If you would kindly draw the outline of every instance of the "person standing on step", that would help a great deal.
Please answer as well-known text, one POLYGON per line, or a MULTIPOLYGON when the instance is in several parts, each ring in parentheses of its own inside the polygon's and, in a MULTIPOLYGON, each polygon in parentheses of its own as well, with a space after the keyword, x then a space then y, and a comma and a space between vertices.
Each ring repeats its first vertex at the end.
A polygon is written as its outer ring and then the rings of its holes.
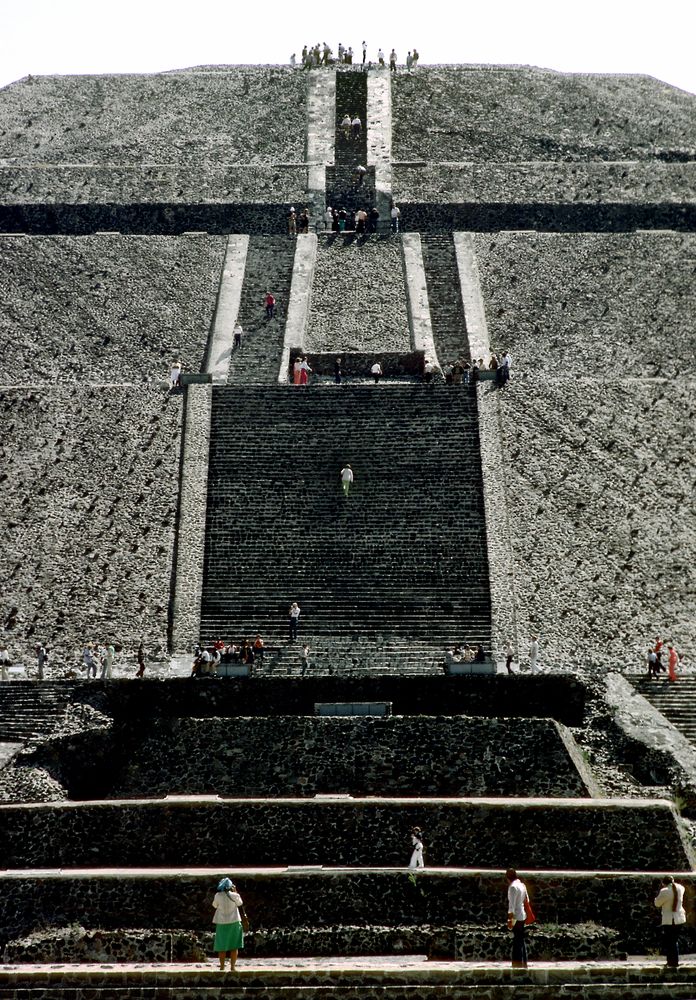
POLYGON ((293 385, 300 385, 302 366, 302 359, 297 356, 293 364, 293 385))
POLYGON ((505 644, 505 651, 506 659, 505 664, 507 673, 512 675, 512 665, 514 657, 514 650, 511 641, 506 639, 505 644))
POLYGON ((343 118, 341 122, 341 127, 343 131, 344 137, 347 140, 349 140, 351 135, 352 122, 352 118, 350 114, 346 113, 343 118))
POLYGON ((287 217, 287 230, 289 236, 295 236, 297 231, 297 219, 295 209, 294 207, 291 207, 287 217))
POLYGON ((683 885, 677 882, 671 876, 663 879, 662 887, 654 901, 656 907, 661 910, 663 941, 663 946, 667 967, 677 968, 679 964, 679 942, 678 937, 680 927, 686 923, 686 913, 684 907, 684 897, 685 889, 683 885))
POLYGON ((379 361, 376 361, 372 366, 370 371, 373 378, 375 384, 378 384, 383 375, 382 367, 379 361))
POLYGON ((300 373, 300 385, 308 385, 308 377, 313 371, 309 364, 306 355, 302 360, 301 364, 300 373))
POLYGON ((240 349, 242 348, 243 334, 243 329, 240 323, 237 321, 234 327, 233 334, 234 334, 233 343, 233 350, 240 349))
POLYGON ((307 644, 303 645, 300 657, 301 665, 301 675, 305 676, 309 668, 310 664, 309 658, 310 650, 310 646, 307 644))
POLYGON ((276 304, 276 300, 272 293, 267 292, 264 300, 267 321, 274 318, 276 304))
POLYGON ((143 679, 146 665, 144 645, 141 639, 137 652, 138 671, 136 673, 136 678, 143 679))
POLYGON ((412 854, 409 863, 409 869, 424 869, 424 844, 422 831, 420 827, 415 827, 411 829, 412 854))
POLYGON ((397 205, 393 202, 390 213, 391 219, 391 229, 394 234, 398 234, 399 230, 401 213, 397 205))
POLYGON ((367 168, 363 164, 359 164, 355 167, 354 174, 357 187, 361 187, 363 184, 365 176, 367 172, 367 168))
POLYGON ((367 45, 366 41, 363 40, 362 45, 362 65, 365 66, 367 53, 367 45))
POLYGON ((679 655, 672 640, 667 645, 668 651, 668 681, 674 684, 677 680, 677 669, 679 662, 679 655))
POLYGON ((342 371, 342 359, 339 357, 337 357, 334 362, 334 380, 336 384, 341 384, 343 372, 342 371))
POLYGON ((213 919, 216 928, 214 946, 214 950, 218 955, 221 971, 224 971, 226 958, 228 955, 230 960, 230 971, 234 971, 239 949, 243 948, 244 937, 240 910, 243 906, 243 901, 234 884, 229 878, 223 878, 219 883, 213 899, 214 914, 213 919))
POLYGON ((532 635, 529 650, 529 662, 532 675, 538 673, 538 664, 539 648, 538 635, 532 635))
POLYGON ((359 140, 361 136, 362 125, 360 117, 357 114, 353 117, 351 125, 352 131, 352 136, 354 140, 359 140))
POLYGON ((289 641, 292 642, 297 639, 298 627, 299 619, 301 614, 301 610, 297 602, 293 602, 289 609, 288 617, 289 621, 289 641))
POLYGON ((44 672, 45 668, 48 664, 49 659, 48 652, 45 646, 38 644, 36 644, 35 649, 37 660, 37 679, 40 681, 44 680, 44 672))
POLYGON ((513 932, 512 957, 512 968, 526 968, 528 959, 525 935, 525 926, 527 915, 525 903, 528 899, 526 886, 519 878, 515 869, 509 868, 506 872, 506 879, 508 883, 508 901, 507 928, 513 932))
POLYGON ((346 463, 346 464, 341 471, 340 476, 343 492, 345 497, 349 496, 351 485, 354 481, 354 476, 350 464, 346 463))

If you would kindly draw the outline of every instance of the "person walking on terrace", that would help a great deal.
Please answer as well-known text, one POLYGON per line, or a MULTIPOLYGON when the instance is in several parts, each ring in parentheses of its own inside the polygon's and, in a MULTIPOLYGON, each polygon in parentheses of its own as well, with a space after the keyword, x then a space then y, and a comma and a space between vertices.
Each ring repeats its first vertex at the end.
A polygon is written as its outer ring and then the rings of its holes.
POLYGON ((4 682, 9 681, 9 667, 13 664, 6 644, 2 643, 0 646, 0 680, 4 682))
POLYGON ((539 650, 538 635, 532 635, 529 650, 529 660, 531 672, 532 674, 536 674, 538 670, 538 662, 539 650))
POLYGON ((297 640, 298 626, 301 610, 297 602, 293 602, 289 609, 288 618, 289 616, 289 641, 292 642, 297 640))
POLYGON ((673 877, 667 877, 663 880, 662 887, 654 901, 656 907, 661 910, 663 941, 663 946, 667 967, 677 968, 679 964, 679 929, 686 921, 686 913, 684 907, 684 897, 685 889, 683 885, 675 881, 673 877))
POLYGON ((345 496, 348 498, 351 486, 354 480, 354 475, 350 465, 347 463, 341 471, 340 476, 342 488, 345 496))
POLYGON ((243 901, 234 884, 229 878, 223 878, 219 883, 213 899, 214 914, 213 919, 216 928, 214 944, 214 950, 218 955, 221 971, 224 971, 226 958, 228 955, 230 960, 230 971, 234 971, 239 949, 243 948, 244 937, 240 910, 243 906, 243 901))
POLYGON ((389 62, 390 71, 396 71, 397 55, 395 49, 393 48, 390 53, 389 62))
POLYGON ((36 644, 35 649, 37 660, 37 679, 41 682, 44 678, 44 671, 46 666, 48 665, 49 657, 48 651, 44 645, 36 644))
POLYGON ((424 844, 422 831, 420 827, 415 827, 411 829, 411 840, 413 848, 412 854, 409 863, 409 870, 424 869, 424 844))
POLYGON ((146 666, 144 645, 142 641, 141 641, 138 648, 137 653, 138 670, 135 676, 142 679, 144 676, 146 666))
POLYGON ((528 896, 526 886, 519 878, 515 869, 509 868, 506 872, 506 879, 508 883, 508 901, 507 928, 513 932, 512 957, 512 968, 526 968, 528 959, 525 935, 525 928, 527 917, 528 896))
POLYGON ((243 329, 240 323, 238 322, 234 325, 233 335, 234 333, 233 346, 233 350, 237 350, 242 348, 243 334, 243 329))
POLYGON ((300 385, 308 385, 308 377, 313 371, 309 364, 306 356, 301 360, 300 373, 300 385))
POLYGON ((372 376, 374 380, 374 384, 378 384, 380 380, 383 376, 383 371, 380 362, 376 361, 371 367, 370 371, 372 376))
POLYGON ((181 361, 177 359, 172 364, 170 375, 170 387, 171 391, 181 387, 181 383, 182 365, 181 361))

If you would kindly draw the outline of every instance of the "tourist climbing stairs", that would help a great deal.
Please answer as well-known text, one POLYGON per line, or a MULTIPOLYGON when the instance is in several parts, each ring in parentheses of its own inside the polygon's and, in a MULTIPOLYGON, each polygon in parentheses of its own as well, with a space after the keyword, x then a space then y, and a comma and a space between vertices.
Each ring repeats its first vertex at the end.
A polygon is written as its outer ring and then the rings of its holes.
POLYGON ((327 189, 326 204, 339 210, 344 207, 350 213, 362 207, 368 212, 375 204, 375 168, 367 166, 367 74, 359 67, 338 70, 336 77, 336 115, 335 166, 327 168, 326 179, 327 189), (340 124, 346 114, 361 119, 361 133, 356 138, 352 132, 347 136, 340 124), (358 185, 354 170, 359 164, 367 168, 362 184, 358 185))
POLYGON ((663 674, 657 679, 649 679, 644 676, 640 678, 631 678, 637 690, 670 722, 689 740, 696 745, 696 676, 682 676, 676 682, 670 683, 663 674))
POLYGON ((243 329, 243 344, 241 350, 233 351, 228 380, 229 384, 240 385, 252 383, 276 383, 280 366, 290 294, 296 241, 288 236, 251 235, 249 242, 238 317, 238 321, 243 329), (268 320, 265 309, 265 296, 268 291, 276 298, 275 317, 268 320))
POLYGON ((71 690, 70 685, 46 681, 14 680, 0 684, 0 742, 17 742, 26 743, 45 738, 55 733, 56 729, 64 719, 71 699, 71 690))

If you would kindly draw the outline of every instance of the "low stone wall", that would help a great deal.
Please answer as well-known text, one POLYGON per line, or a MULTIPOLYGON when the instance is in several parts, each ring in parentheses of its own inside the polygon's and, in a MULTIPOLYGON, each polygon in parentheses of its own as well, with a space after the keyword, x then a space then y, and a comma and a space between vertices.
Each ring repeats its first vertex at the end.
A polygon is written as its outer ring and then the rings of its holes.
POLYGON ((565 74, 533 67, 465 66, 419 66, 415 74, 397 73, 392 79, 393 157, 397 160, 453 161, 638 160, 685 157, 693 159, 696 154, 693 129, 694 96, 649 77, 630 74, 565 74))
MULTIPOLYGON (((298 927, 298 900, 302 908, 302 922, 308 926, 330 926, 339 922, 348 926, 446 926, 462 923, 487 925, 493 920, 504 921, 507 905, 504 872, 457 871, 421 873, 373 871, 352 872, 323 870, 312 872, 239 872, 235 877, 253 925, 258 929, 298 927)), ((0 944, 45 927, 84 923, 87 913, 89 928, 177 928, 205 931, 212 927, 212 899, 221 871, 181 871, 173 873, 153 870, 136 873, 62 872, 0 874, 0 944)), ((659 922, 653 901, 660 884, 655 874, 578 872, 546 873, 524 874, 539 925, 593 923, 619 931, 621 949, 640 954, 659 946, 659 922)), ((696 878, 688 872, 677 875, 688 888, 688 909, 692 912, 696 878)), ((686 952, 696 947, 695 927, 688 925, 682 937, 686 952)))
MULTIPOLYGON (((334 353, 320 354, 313 353, 307 357, 315 375, 334 376, 334 364, 337 357, 341 357, 343 374, 346 379, 353 377, 370 378, 370 369, 376 361, 380 362, 384 377, 421 377, 423 370, 424 356, 423 352, 415 352, 399 354, 385 353, 366 354, 353 352, 349 353, 338 351, 334 353)), ((290 349, 289 355, 290 361, 288 372, 291 379, 292 362, 297 355, 302 355, 302 349, 290 349)))
MULTIPOLYGON (((172 359, 180 358, 186 371, 200 371, 204 361, 226 248, 226 240, 201 234, 179 237, 138 237, 112 234, 82 237, 36 237, 0 236, 0 295, 6 306, 0 317, 0 335, 5 346, 0 361, 0 385, 69 382, 138 383, 168 380, 172 359)), ((114 389, 97 388, 85 392, 92 408, 95 397, 107 397, 114 389)))
POLYGON ((3 554, 6 568, 3 588, 2 617, 11 658, 34 667, 33 644, 40 641, 49 647, 52 676, 77 667, 84 643, 110 640, 131 650, 143 639, 149 653, 166 648, 169 592, 177 491, 182 396, 167 396, 161 389, 109 386, 89 387, 55 386, 48 388, 6 390, 0 393, 0 424, 5 452, 3 492, 4 518, 3 554))
POLYGON ((401 240, 383 236, 327 235, 319 238, 308 326, 304 344, 306 353, 411 353, 411 338, 407 307, 401 240))
MULTIPOLYGON (((274 956, 290 957, 350 955, 367 956, 426 954, 436 958, 500 961, 509 959, 511 935, 498 924, 493 926, 417 927, 348 926, 340 925, 325 927, 302 926, 252 930, 244 935, 243 958, 274 956)), ((177 962, 202 962, 212 953, 213 934, 182 930, 163 931, 109 930, 87 931, 83 928, 71 927, 38 932, 25 938, 8 942, 3 951, 4 963, 177 962)), ((528 952, 532 960, 599 960, 619 957, 617 945, 618 931, 590 924, 576 926, 533 928, 527 934, 528 952)))
POLYGON ((73 684, 74 700, 91 702, 118 721, 143 720, 172 717, 212 717, 314 715, 315 702, 390 701, 394 715, 470 716, 524 718, 553 718, 569 726, 582 725, 585 702, 585 687, 574 675, 448 676, 371 676, 345 677, 317 676, 310 679, 286 677, 255 677, 197 684, 185 679, 172 679, 166 684, 146 678, 136 685, 127 680, 73 684))
POLYGON ((193 800, 66 803, 60 805, 0 807, 0 855, 6 868, 52 868, 89 866, 94 858, 94 843, 99 843, 99 864, 104 867, 136 867, 146 865, 224 865, 230 856, 230 831, 234 831, 233 854, 236 866, 305 865, 404 867, 412 851, 409 829, 417 825, 423 828, 428 868, 470 865, 500 869, 511 861, 526 869, 559 869, 654 870, 690 868, 694 860, 679 832, 677 817, 669 804, 645 801, 551 800, 461 800, 453 801, 373 799, 337 800, 193 800), (100 836, 104 828, 112 831, 107 839, 100 836))
POLYGON ((588 789, 567 749, 557 723, 541 720, 442 718, 423 717, 282 718, 239 718, 234 721, 183 719, 151 723, 147 731, 115 733, 116 746, 108 753, 109 770, 89 762, 89 747, 79 737, 71 754, 58 750, 56 764, 65 778, 72 797, 83 798, 79 785, 89 782, 89 798, 176 794, 220 794, 250 796, 311 796, 318 793, 433 795, 585 796, 588 789))

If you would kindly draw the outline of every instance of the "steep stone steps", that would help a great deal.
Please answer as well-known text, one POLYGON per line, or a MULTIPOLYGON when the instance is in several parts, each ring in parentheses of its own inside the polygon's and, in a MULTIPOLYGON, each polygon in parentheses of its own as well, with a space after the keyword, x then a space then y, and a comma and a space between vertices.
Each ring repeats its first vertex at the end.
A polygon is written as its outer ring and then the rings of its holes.
POLYGON ((639 866, 642 871, 691 868, 693 859, 683 843, 673 805, 663 801, 529 798, 407 799, 402 798, 228 799, 180 796, 170 800, 143 799, 0 806, 0 854, 7 869, 81 867, 98 861, 103 866, 192 865, 225 867, 229 860, 228 830, 235 830, 234 865, 243 867, 288 866, 406 867, 411 854, 410 828, 418 824, 425 832, 427 867, 460 866, 463 860, 480 868, 505 868, 514 842, 516 864, 523 868, 617 870, 639 866), (100 837, 106 827, 111 831, 109 838, 100 837))
POLYGON ((71 698, 71 691, 69 686, 49 681, 12 681, 0 685, 0 741, 13 742, 28 742, 48 736, 65 717, 71 698))
POLYGON ((336 76, 335 165, 326 170, 327 204, 338 209, 344 208, 348 211, 355 211, 362 206, 368 212, 375 203, 375 184, 374 167, 369 168, 360 188, 356 184, 353 172, 358 163, 367 167, 367 74, 358 68, 338 70, 336 76), (362 125, 360 138, 346 138, 340 123, 346 113, 360 117, 362 125))
POLYGON ((508 961, 427 961, 424 956, 337 958, 294 959, 244 958, 243 950, 234 974, 218 971, 216 958, 205 963, 195 962, 108 964, 11 966, 0 972, 0 991, 27 1000, 62 1000, 68 991, 73 1000, 111 1000, 136 994, 143 1000, 214 1000, 221 994, 234 999, 259 995, 269 1000, 412 1000, 416 997, 485 1000, 561 1000, 572 997, 584 1000, 693 1000, 692 978, 696 975, 696 963, 687 958, 679 970, 664 970, 661 959, 578 961, 533 961, 527 970, 512 970, 508 961))
POLYGON ((696 677, 683 676, 673 683, 669 682, 664 674, 656 680, 646 678, 630 678, 637 690, 681 732, 696 745, 696 677))
POLYGON ((312 635, 418 636, 431 641, 431 648, 466 640, 490 647, 490 597, 475 400, 465 394, 429 393, 424 385, 348 386, 340 394, 283 387, 215 389, 212 419, 201 636, 205 639, 240 636, 261 629, 268 638, 286 635, 288 603, 298 599, 312 635), (338 471, 350 460, 356 477, 351 496, 342 496, 338 471))
POLYGON ((448 234, 422 234, 421 242, 433 333, 437 355, 441 364, 451 363, 458 359, 470 359, 465 316, 461 294, 460 278, 452 235, 448 234))
POLYGON ((294 260, 295 240, 284 235, 274 236, 251 235, 249 241, 238 319, 244 332, 242 349, 233 351, 227 383, 235 385, 244 385, 252 383, 277 383, 282 353, 294 260), (276 311, 273 320, 267 320, 265 310, 265 296, 268 291, 276 297, 276 311))

